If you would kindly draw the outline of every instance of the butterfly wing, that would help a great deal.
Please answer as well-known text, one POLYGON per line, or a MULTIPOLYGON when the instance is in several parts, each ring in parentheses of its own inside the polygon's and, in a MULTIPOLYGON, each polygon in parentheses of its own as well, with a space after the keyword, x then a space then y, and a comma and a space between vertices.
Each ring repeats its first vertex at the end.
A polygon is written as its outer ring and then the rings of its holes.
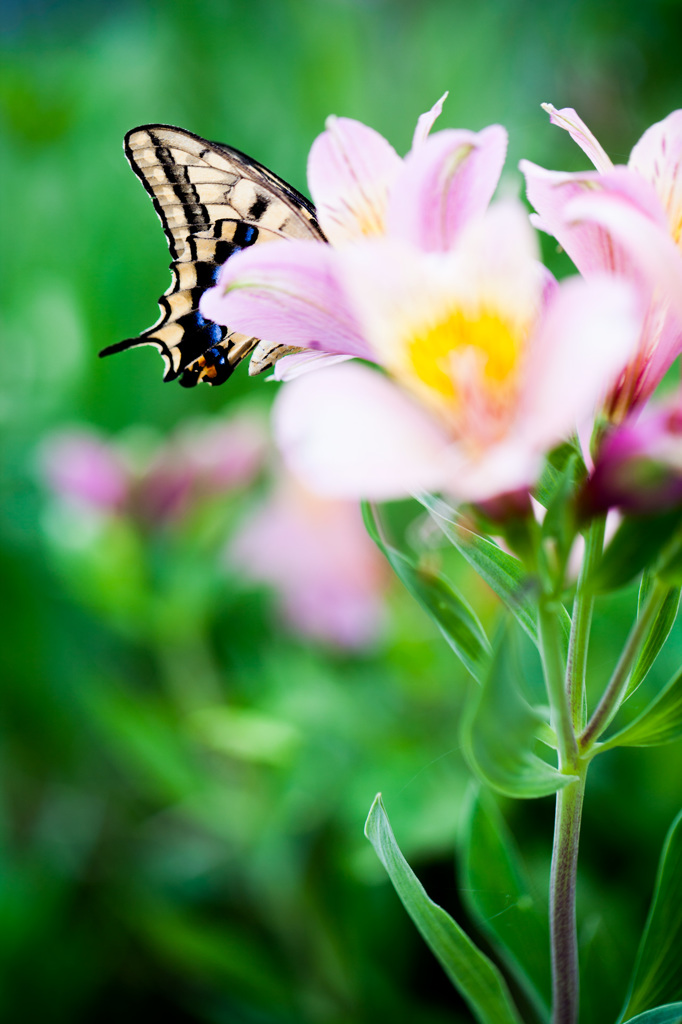
MULTIPOLYGON (((325 241, 311 203, 291 186, 251 158, 230 147, 207 141, 182 129, 161 125, 148 125, 132 129, 125 137, 124 148, 128 161, 150 195, 165 232, 171 255, 171 284, 159 301, 161 314, 157 322, 139 336, 110 346, 99 354, 103 356, 150 343, 158 348, 165 362, 164 381, 179 379, 184 386, 193 386, 202 380, 217 386, 229 378, 235 367, 259 345, 259 340, 204 319, 198 308, 202 293, 216 283, 222 264, 234 253, 249 246, 283 237, 325 241)), ((250 373, 261 372, 271 367, 282 356, 298 349, 262 342, 251 361, 250 373)))

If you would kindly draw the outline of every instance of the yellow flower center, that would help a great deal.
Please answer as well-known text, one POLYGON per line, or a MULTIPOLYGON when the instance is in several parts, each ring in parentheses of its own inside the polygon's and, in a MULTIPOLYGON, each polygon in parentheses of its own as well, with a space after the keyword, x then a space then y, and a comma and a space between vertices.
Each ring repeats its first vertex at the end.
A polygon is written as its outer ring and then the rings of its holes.
POLYGON ((412 369, 421 382, 444 398, 458 402, 463 382, 458 381, 457 365, 462 355, 468 351, 474 355, 481 372, 481 383, 492 393, 508 390, 510 385, 514 386, 522 339, 517 331, 513 331, 511 325, 497 314, 483 311, 472 318, 459 308, 445 319, 412 338, 409 343, 409 356, 412 369))

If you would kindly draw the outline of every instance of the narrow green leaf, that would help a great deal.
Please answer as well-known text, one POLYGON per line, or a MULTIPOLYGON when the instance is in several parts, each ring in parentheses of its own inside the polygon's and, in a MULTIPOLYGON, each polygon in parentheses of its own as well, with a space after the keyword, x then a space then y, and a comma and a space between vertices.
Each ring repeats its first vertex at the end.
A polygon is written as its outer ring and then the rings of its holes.
POLYGON ((674 821, 664 843, 650 911, 636 960, 630 992, 619 1021, 624 1022, 643 1012, 682 1000, 682 880, 682 811, 674 821))
POLYGON ((659 553, 679 526, 681 516, 679 508, 659 515, 637 516, 629 516, 623 520, 606 550, 589 583, 595 591, 605 593, 619 588, 629 583, 647 566, 652 564, 659 553))
MULTIPOLYGON (((658 614, 632 671, 624 699, 628 698, 637 689, 648 673, 666 641, 677 617, 680 600, 680 587, 671 587, 658 614)), ((644 573, 640 587, 638 606, 638 615, 643 607, 645 597, 650 587, 651 578, 649 573, 644 573)))
MULTIPOLYGON (((682 586, 682 538, 681 531, 678 530, 671 542, 662 553, 660 558, 656 566, 656 572, 664 582, 668 583, 672 586, 682 586)), ((682 515, 679 508, 677 510, 678 517, 682 518, 682 515)))
POLYGON ((464 880, 463 896, 470 911, 511 971, 542 1020, 548 1020, 551 994, 550 950, 548 916, 536 903, 513 839, 507 828, 496 804, 488 792, 482 791, 472 797, 468 813, 463 858, 464 880))
POLYGON ((371 806, 365 827, 365 833, 387 872, 396 892, 412 920, 477 1019, 482 1024, 521 1024, 521 1020, 514 1006, 503 977, 495 966, 475 945, 448 913, 430 899, 400 851, 391 828, 379 793, 371 806))
POLYGON ((420 499, 449 540, 485 581, 508 606, 524 629, 537 645, 537 632, 533 602, 529 598, 534 586, 533 581, 528 577, 520 560, 499 548, 495 543, 479 536, 461 525, 456 514, 436 497, 423 495, 420 499))
MULTIPOLYGON (((537 647, 539 643, 536 620, 535 597, 538 584, 529 576, 520 560, 502 549, 492 541, 482 537, 463 526, 457 514, 440 500, 431 495, 420 495, 419 500, 429 512, 446 537, 506 605, 537 647)), ((560 622, 562 645, 565 657, 568 649, 571 621, 565 608, 560 622)))
POLYGON ((443 635, 469 672, 480 682, 490 660, 491 648, 488 638, 474 611, 443 575, 421 567, 404 554, 387 543, 381 536, 374 512, 369 503, 363 503, 363 516, 369 535, 385 556, 401 582, 435 621, 443 635))
POLYGON ((489 672, 481 688, 472 694, 471 703, 463 721, 462 742, 463 750, 472 769, 480 779, 497 791, 515 798, 535 798, 553 793, 576 778, 563 774, 540 758, 534 751, 537 740, 546 733, 546 724, 540 712, 530 706, 518 688, 519 673, 514 648, 510 642, 500 642, 494 654, 489 672))
POLYGON ((682 1024, 682 1002, 676 1002, 660 1006, 628 1019, 628 1024, 682 1024))
POLYGON ((682 736, 682 670, 680 670, 637 718, 620 731, 606 740, 601 749, 619 746, 657 746, 672 742, 682 736))

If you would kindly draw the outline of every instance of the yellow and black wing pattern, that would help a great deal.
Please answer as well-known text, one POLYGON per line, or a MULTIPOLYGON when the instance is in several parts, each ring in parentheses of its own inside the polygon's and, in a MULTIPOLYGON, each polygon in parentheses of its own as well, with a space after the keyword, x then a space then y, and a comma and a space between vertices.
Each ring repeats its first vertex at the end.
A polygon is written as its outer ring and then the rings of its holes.
POLYGON ((171 255, 172 284, 159 300, 161 314, 157 322, 137 338, 128 339, 105 348, 99 355, 104 356, 148 343, 158 348, 165 363, 164 381, 179 379, 182 386, 191 387, 202 381, 215 385, 225 382, 239 363, 251 354, 249 373, 254 374, 269 369, 283 355, 299 350, 247 336, 205 319, 198 308, 202 293, 216 283, 222 264, 235 253, 247 247, 283 237, 325 241, 311 203, 294 188, 251 158, 228 146, 207 141, 183 129, 157 124, 133 128, 125 137, 124 148, 127 159, 151 197, 165 232, 171 255))

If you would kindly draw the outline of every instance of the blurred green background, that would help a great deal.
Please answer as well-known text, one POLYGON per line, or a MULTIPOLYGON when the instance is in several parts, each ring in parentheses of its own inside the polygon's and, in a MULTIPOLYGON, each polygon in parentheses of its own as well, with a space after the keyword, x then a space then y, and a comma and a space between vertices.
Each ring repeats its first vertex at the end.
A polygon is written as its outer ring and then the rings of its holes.
MULTIPOLYGON (((511 131, 505 189, 520 191, 519 157, 566 170, 585 166, 584 157, 539 109, 542 100, 576 107, 614 159, 623 161, 646 126, 682 104, 682 6, 674 0, 604 2, 511 0, 272 0, 97 4, 5 0, 0 85, 3 196, 0 556, 3 582, 0 753, 0 1015, 3 1020, 66 1022, 162 1019, 237 1024, 340 1024, 369 1021, 430 1024, 470 1019, 416 935, 361 833, 374 792, 381 788, 403 849, 434 898, 465 919, 451 859, 469 776, 458 751, 458 718, 468 679, 424 615, 396 585, 387 586, 384 630, 360 650, 305 635, 286 623, 276 589, 251 580, 223 555, 228 539, 254 517, 273 489, 272 455, 247 484, 195 494, 174 518, 141 510, 140 497, 159 452, 170 466, 188 422, 197 432, 270 402, 275 386, 239 373, 224 388, 187 390, 161 381, 161 360, 152 348, 98 361, 97 350, 149 326, 168 282, 166 242, 148 198, 122 157, 121 138, 135 124, 163 121, 235 145, 304 190, 306 153, 329 112, 356 117, 379 129, 404 153, 418 115, 449 89, 441 126, 476 128, 500 121, 511 131), (137 498, 108 516, 65 502, 46 482, 53 444, 66 428, 95 433, 135 480, 137 498)), ((678 744, 661 750, 614 753, 595 766, 586 811, 579 907, 585 978, 599 978, 599 998, 585 1008, 585 1022, 612 1019, 624 994, 664 834, 681 801, 682 753, 678 744)), ((551 799, 504 808, 540 891, 546 888, 552 816, 551 799)), ((627 591, 599 609, 593 665, 596 682, 606 675, 636 599, 627 591)), ((680 663, 682 630, 677 628, 638 703, 680 663)), ((487 621, 496 613, 489 595, 455 563, 449 566, 487 621)), ((394 529, 423 544, 414 508, 393 509, 394 529)), ((568 264, 546 245, 554 269, 564 274, 568 264)))

